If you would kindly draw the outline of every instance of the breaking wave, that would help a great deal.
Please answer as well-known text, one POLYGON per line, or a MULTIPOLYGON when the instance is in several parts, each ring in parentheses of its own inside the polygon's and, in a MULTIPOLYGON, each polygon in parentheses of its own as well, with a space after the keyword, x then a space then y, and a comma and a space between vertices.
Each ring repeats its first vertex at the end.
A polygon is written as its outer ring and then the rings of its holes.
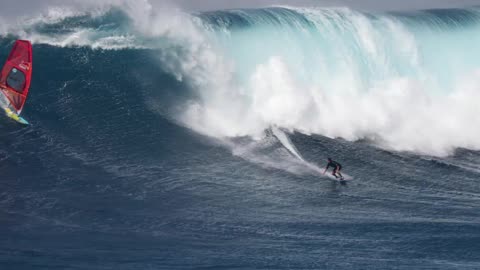
MULTIPOLYGON (((86 46, 95 49, 152 50, 162 69, 167 71, 178 80, 187 84, 193 94, 174 101, 176 111, 171 117, 191 128, 208 135, 221 138, 243 136, 262 138, 266 130, 273 126, 306 134, 317 134, 333 138, 342 138, 353 141, 367 139, 384 148, 442 156, 452 154, 456 148, 480 149, 480 139, 475 135, 480 133, 480 107, 476 105, 480 92, 480 53, 476 52, 480 39, 476 34, 480 27, 480 13, 475 9, 435 10, 406 13, 363 13, 345 8, 307 8, 277 7, 249 10, 231 10, 188 14, 169 6, 155 10, 147 1, 127 2, 122 5, 77 13, 56 8, 24 25, 11 25, 4 31, 6 36, 12 35, 30 39, 35 43, 64 47, 86 46)), ((153 86, 161 91, 162 85, 153 86)))

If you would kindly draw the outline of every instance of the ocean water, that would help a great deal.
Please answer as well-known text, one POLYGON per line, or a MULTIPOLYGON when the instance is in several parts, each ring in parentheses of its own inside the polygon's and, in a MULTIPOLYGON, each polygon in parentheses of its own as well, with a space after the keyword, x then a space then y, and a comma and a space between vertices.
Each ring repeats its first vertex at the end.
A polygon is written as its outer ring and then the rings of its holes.
POLYGON ((307 8, 281 7, 189 13, 166 7, 157 10, 141 2, 92 10, 51 9, 40 16, 1 27, 0 59, 5 59, 15 39, 20 38, 33 41, 33 76, 30 94, 22 115, 32 124, 24 127, 3 118, 0 123, 0 269, 480 269, 480 108, 477 104, 480 96, 480 12, 476 9, 434 10, 397 13, 364 13, 344 8, 307 8), (328 156, 340 162, 351 180, 341 184, 322 174, 328 156))

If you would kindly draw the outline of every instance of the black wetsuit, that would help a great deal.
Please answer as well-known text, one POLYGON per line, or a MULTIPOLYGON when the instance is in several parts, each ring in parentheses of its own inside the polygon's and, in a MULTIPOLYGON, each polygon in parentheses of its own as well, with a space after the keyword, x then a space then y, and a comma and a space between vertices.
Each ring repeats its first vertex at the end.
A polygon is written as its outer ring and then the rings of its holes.
POLYGON ((327 169, 331 167, 334 168, 334 172, 337 171, 341 170, 342 166, 341 164, 337 162, 332 160, 333 161, 330 161, 327 165, 327 169))

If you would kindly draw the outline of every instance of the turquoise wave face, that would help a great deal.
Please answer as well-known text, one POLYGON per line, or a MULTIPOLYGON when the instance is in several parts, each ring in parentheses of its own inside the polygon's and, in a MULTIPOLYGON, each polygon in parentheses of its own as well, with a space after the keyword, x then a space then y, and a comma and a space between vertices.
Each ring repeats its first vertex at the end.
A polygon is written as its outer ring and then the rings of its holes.
POLYGON ((339 75, 353 77, 360 83, 355 86, 365 92, 379 81, 395 77, 406 77, 420 81, 433 91, 451 91, 456 79, 479 67, 480 53, 475 49, 480 43, 480 38, 476 34, 480 29, 480 16, 476 10, 440 10, 404 13, 367 14, 345 9, 304 9, 272 8, 260 10, 237 10, 199 14, 207 29, 212 29, 212 35, 229 58, 233 59, 241 78, 248 78, 258 64, 266 62, 270 57, 281 57, 300 80, 309 83, 318 83, 329 85, 329 81, 339 75))

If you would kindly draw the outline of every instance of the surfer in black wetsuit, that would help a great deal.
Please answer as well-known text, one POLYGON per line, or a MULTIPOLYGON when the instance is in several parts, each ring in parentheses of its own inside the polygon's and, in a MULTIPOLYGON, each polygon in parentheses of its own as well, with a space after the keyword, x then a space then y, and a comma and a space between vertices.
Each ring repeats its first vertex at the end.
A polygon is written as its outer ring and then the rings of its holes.
POLYGON ((325 168, 324 174, 325 174, 329 167, 333 167, 333 170, 332 175, 336 177, 336 178, 340 178, 342 180, 344 179, 340 171, 342 169, 342 165, 339 163, 335 161, 334 161, 330 158, 328 158, 328 163, 326 169, 325 168))

